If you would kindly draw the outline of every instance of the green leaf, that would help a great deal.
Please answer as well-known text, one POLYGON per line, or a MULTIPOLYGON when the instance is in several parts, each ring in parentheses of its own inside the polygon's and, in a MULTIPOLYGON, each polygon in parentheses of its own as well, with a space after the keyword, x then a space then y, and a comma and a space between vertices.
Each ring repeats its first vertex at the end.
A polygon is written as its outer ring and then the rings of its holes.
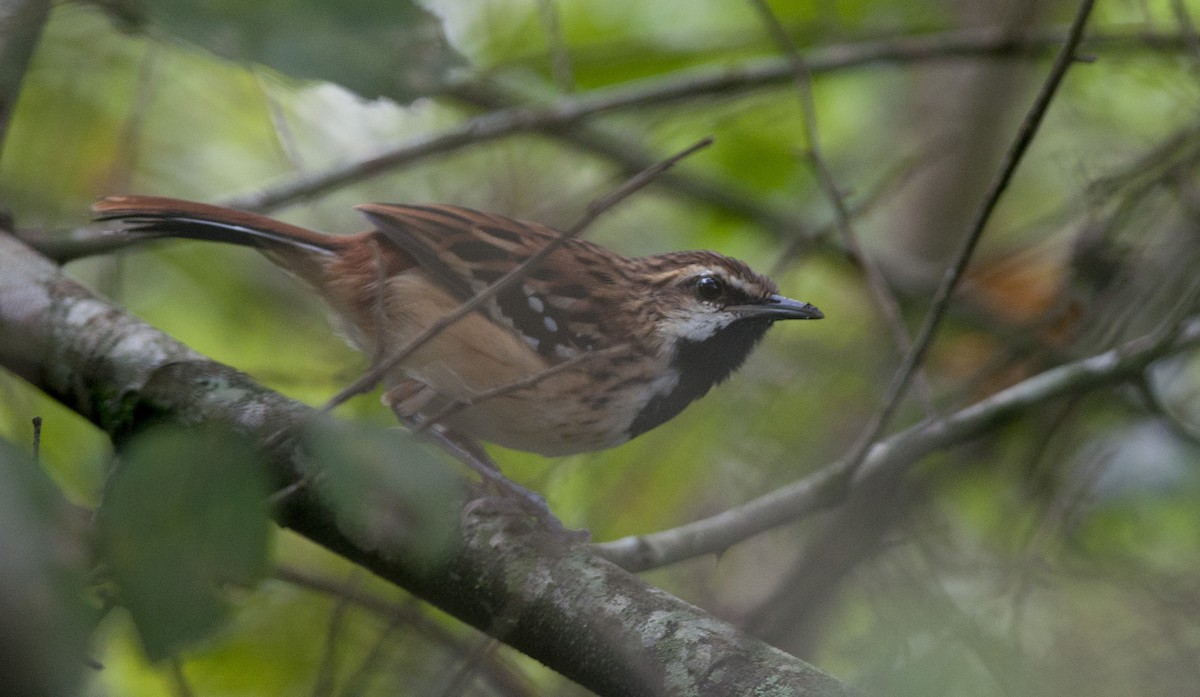
POLYGON ((267 65, 290 76, 335 82, 368 97, 385 95, 406 103, 433 89, 447 69, 462 62, 446 43, 438 19, 414 3, 401 0, 344 0, 340 2, 323 2, 319 0, 264 0, 256 3, 239 0, 156 0, 146 3, 146 12, 152 20, 177 36, 230 59, 267 65))
POLYGON ((213 427, 190 429, 163 427, 138 436, 122 453, 122 461, 112 477, 100 513, 100 533, 105 556, 121 603, 129 610, 149 659, 160 660, 211 634, 227 616, 230 607, 226 597, 228 586, 251 586, 267 573, 269 526, 267 514, 268 485, 251 444, 230 431, 213 427))
POLYGON ((340 423, 329 423, 311 434, 309 441, 311 458, 306 465, 317 490, 336 515, 340 526, 362 543, 369 544, 379 551, 410 556, 429 564, 436 564, 454 542, 461 501, 460 480, 440 455, 434 453, 430 447, 400 429, 383 429, 340 423))

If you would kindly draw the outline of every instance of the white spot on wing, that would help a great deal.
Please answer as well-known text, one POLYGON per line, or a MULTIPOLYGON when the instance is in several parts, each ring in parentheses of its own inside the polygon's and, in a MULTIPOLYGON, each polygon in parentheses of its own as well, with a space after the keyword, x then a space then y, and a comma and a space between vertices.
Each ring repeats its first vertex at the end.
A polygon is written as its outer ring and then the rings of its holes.
POLYGON ((558 328, 556 321, 550 316, 544 316, 543 319, 543 323, 545 327, 549 332, 553 333, 557 332, 558 328))

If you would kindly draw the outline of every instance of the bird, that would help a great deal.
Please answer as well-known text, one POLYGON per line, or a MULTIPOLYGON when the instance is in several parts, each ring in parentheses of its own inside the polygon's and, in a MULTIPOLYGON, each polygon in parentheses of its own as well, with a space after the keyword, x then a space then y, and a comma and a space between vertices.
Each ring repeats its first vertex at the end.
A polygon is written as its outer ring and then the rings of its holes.
MULTIPOLYGON (((391 367, 383 376, 383 401, 409 424, 430 418, 460 437, 553 457, 602 450, 620 445, 670 420, 735 372, 775 321, 824 318, 815 306, 780 295, 776 284, 741 261, 710 251, 681 251, 631 258, 592 242, 570 236, 520 276, 391 367)), ((120 232, 138 239, 181 238, 250 246, 313 289, 327 303, 340 331, 369 358, 398 350, 559 237, 561 233, 546 225, 450 205, 363 204, 356 207, 372 228, 355 234, 324 234, 258 214, 197 202, 147 195, 105 196, 92 206, 96 221, 117 221, 120 232)))

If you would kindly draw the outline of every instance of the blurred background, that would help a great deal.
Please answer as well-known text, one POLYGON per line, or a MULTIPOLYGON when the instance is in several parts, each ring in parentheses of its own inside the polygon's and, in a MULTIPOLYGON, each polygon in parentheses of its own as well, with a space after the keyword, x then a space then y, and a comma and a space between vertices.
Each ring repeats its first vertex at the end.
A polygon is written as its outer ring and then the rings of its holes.
MULTIPOLYGON (((710 134, 716 143, 598 221, 586 236, 632 256, 693 247, 719 250, 772 274, 784 293, 820 306, 827 320, 776 327, 740 373, 665 426, 613 451, 555 459, 493 449, 508 475, 545 495, 563 521, 601 541, 676 526, 731 507, 816 471, 846 454, 876 410, 903 352, 876 297, 890 297, 909 336, 915 332, 1078 8, 1063 0, 769 1, 811 72, 818 150, 850 215, 851 243, 816 175, 794 72, 754 4, 746 1, 430 0, 414 5, 376 0, 57 3, 44 29, 0 153, 0 200, 21 228, 55 232, 87 225, 91 201, 111 192, 159 194, 248 207, 323 231, 350 232, 366 227, 351 206, 364 201, 458 204, 565 227, 630 174, 710 134), (562 108, 522 127, 514 109, 562 108), (863 257, 884 281, 873 291, 863 257)), ((1200 678, 1200 359, 1194 350, 1156 362, 1141 381, 1045 402, 975 438, 926 458, 898 480, 852 492, 844 504, 711 555, 646 573, 647 580, 876 695, 1196 695, 1200 678)), ((1081 52, 987 231, 919 377, 890 430, 960 409, 1048 368, 1103 351, 1200 312, 1200 1, 1108 0, 1095 9, 1081 52)), ((223 624, 171 660, 149 661, 124 609, 104 612, 85 652, 90 663, 69 690, 81 695, 584 695, 584 690, 293 535, 274 531, 269 579, 232 595, 223 624)), ((68 273, 191 346, 294 398, 318 405, 359 374, 366 362, 328 328, 322 305, 291 279, 248 250, 175 242, 72 263, 68 273)), ((56 490, 88 509, 99 504, 112 454, 108 437, 9 374, 0 372, 0 438, 28 450, 31 416, 44 418, 41 460, 56 490)), ((394 417, 368 395, 339 409, 344 419, 390 425, 394 417)))

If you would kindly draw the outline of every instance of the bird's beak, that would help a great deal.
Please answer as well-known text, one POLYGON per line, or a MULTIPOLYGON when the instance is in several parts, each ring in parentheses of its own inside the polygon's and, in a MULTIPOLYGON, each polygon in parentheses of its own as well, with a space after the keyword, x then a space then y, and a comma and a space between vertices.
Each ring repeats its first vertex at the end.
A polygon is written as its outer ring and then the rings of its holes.
POLYGON ((736 313, 745 318, 761 318, 773 320, 800 319, 821 319, 825 316, 819 309, 810 304, 792 299, 777 294, 773 294, 756 304, 732 306, 725 309, 736 313))

